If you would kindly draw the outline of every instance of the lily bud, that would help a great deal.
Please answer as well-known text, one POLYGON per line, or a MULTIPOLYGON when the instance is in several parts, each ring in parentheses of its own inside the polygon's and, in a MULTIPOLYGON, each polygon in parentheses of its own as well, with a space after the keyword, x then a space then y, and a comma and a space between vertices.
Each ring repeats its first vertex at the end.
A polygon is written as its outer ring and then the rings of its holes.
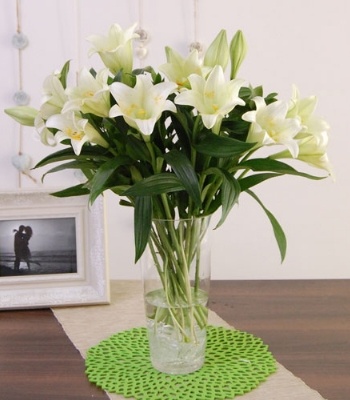
POLYGON ((89 56, 97 52, 105 66, 111 70, 111 72, 115 74, 122 69, 124 72, 128 73, 132 71, 133 65, 133 40, 140 37, 135 33, 136 23, 124 31, 118 24, 113 24, 110 29, 107 37, 96 35, 91 35, 86 39, 94 46, 89 52, 89 56))
POLYGON ((229 48, 227 39, 226 30, 221 30, 214 40, 210 45, 207 50, 204 59, 204 65, 213 68, 217 65, 220 65, 224 71, 228 63, 230 54, 229 53, 229 48))
POLYGON ((240 67, 246 55, 247 51, 247 46, 246 41, 241 30, 238 30, 232 39, 230 46, 231 69, 230 79, 234 79, 235 78, 240 67))
POLYGON ((13 118, 16 121, 25 126, 34 126, 34 122, 36 115, 37 117, 38 112, 37 110, 31 107, 25 106, 19 106, 17 107, 9 108, 4 110, 6 114, 13 118))

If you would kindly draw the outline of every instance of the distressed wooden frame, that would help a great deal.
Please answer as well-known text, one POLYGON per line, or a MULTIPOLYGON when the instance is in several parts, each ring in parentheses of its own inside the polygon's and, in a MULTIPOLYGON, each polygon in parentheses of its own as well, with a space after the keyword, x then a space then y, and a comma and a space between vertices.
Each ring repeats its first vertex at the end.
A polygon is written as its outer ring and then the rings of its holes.
MULTIPOLYGON (((0 309, 14 309, 99 304, 109 303, 110 298, 108 272, 106 257, 104 202, 101 196, 95 201, 93 205, 89 205, 87 196, 81 196, 65 198, 54 197, 47 192, 31 192, 22 191, 14 193, 0 193, 0 230, 2 224, 7 226, 10 221, 26 224, 26 220, 44 222, 39 219, 51 219, 55 224, 55 219, 64 218, 74 218, 76 247, 75 253, 76 257, 76 272, 62 273, 33 274, 28 271, 26 276, 19 273, 9 276, 0 275, 0 309)), ((5 236, 13 234, 9 232, 0 232, 4 242, 11 240, 5 236)), ((12 265, 8 262, 6 267, 8 272, 12 265)), ((2 258, 0 253, 0 264, 2 258)))

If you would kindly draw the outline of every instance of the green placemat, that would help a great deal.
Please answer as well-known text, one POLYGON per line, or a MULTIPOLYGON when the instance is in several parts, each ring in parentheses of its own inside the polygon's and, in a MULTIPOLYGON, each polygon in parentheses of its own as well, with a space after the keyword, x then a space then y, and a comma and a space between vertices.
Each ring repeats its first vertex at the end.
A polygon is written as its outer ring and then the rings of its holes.
POLYGON ((132 398, 139 400, 217 400, 233 399, 236 395, 242 395, 254 389, 271 374, 276 371, 276 361, 261 339, 251 334, 237 330, 220 327, 208 326, 207 331, 207 341, 206 356, 204 366, 198 371, 185 375, 171 375, 159 372, 153 368, 150 362, 146 328, 136 328, 120 332, 102 341, 97 345, 88 350, 86 358, 86 373, 89 381, 109 392, 122 395, 126 398, 132 398))

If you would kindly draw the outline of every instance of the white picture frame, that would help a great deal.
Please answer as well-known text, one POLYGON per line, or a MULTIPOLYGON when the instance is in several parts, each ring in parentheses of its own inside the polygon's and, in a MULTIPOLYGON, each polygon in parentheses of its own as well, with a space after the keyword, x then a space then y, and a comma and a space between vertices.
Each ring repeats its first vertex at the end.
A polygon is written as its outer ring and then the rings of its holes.
POLYGON ((81 196, 61 198, 53 196, 48 192, 39 191, 33 192, 20 191, 13 193, 0 193, 0 310, 97 304, 108 304, 110 300, 108 269, 106 258, 106 248, 104 203, 102 195, 90 206, 87 196, 81 196), (32 235, 29 241, 30 257, 23 255, 23 238, 31 229, 32 235), (22 224, 24 228, 20 234, 19 229, 22 224), (17 243, 15 252, 15 233, 17 243), (21 251, 18 256, 19 247, 21 251))

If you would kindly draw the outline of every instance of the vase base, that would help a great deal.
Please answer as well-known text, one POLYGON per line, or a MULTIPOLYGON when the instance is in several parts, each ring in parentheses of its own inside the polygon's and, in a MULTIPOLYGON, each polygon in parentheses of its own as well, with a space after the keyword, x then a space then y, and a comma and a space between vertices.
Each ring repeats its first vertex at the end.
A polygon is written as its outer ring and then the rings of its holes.
POLYGON ((206 328, 200 329, 197 325, 195 329, 195 338, 193 337, 187 342, 178 339, 178 331, 171 326, 159 322, 155 328, 154 320, 148 320, 147 322, 150 351, 152 364, 158 371, 170 374, 187 374, 199 370, 204 363, 205 350, 206 344, 206 328))
POLYGON ((187 374, 199 370, 202 366, 204 362, 206 343, 207 307, 208 296, 206 292, 199 290, 196 294, 193 290, 189 304, 183 302, 181 306, 171 307, 167 304, 167 296, 163 289, 159 289, 148 293, 145 297, 148 336, 151 362, 154 368, 161 372, 172 374, 187 374), (201 321, 201 327, 197 322, 201 321))
POLYGON ((182 375, 192 373, 196 371, 200 370, 204 363, 204 358, 200 360, 198 360, 197 361, 190 364, 186 363, 177 362, 173 363, 165 362, 158 361, 160 360, 155 361, 151 359, 151 362, 154 368, 160 372, 173 375, 182 375))

